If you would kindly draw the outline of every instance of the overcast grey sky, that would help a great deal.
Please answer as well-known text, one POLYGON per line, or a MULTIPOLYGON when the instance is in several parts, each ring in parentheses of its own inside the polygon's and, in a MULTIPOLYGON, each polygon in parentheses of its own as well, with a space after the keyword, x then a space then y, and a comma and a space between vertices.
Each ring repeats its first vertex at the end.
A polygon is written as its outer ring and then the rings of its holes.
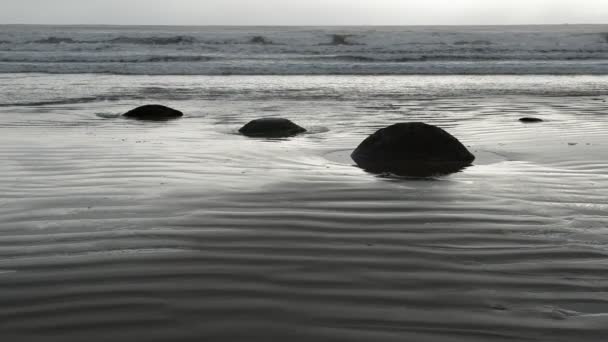
POLYGON ((608 0, 0 0, 0 23, 51 24, 140 24, 163 25, 414 25, 521 24, 608 23, 608 0))

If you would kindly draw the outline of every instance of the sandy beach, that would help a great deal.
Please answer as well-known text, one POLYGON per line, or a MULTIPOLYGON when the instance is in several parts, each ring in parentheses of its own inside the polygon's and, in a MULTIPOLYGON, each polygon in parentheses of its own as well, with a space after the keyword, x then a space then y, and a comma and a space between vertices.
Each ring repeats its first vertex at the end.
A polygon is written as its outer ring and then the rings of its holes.
POLYGON ((153 76, 1 74, 0 90, 0 335, 7 341, 168 341, 235 340, 246 341, 602 341, 608 331, 608 236, 608 165, 607 76, 153 76), (356 167, 348 155, 362 140, 379 128, 403 121, 421 121, 441 127, 460 139, 477 158, 473 166, 453 175, 421 179, 369 174, 356 167), (250 139, 237 133, 242 124, 258 117, 287 117, 310 130, 307 134, 285 139, 250 139), (140 122, 119 117, 128 110, 145 103, 161 103, 183 111, 184 118, 168 122, 140 122), (527 115, 544 119, 543 123, 525 124, 517 120, 527 115))

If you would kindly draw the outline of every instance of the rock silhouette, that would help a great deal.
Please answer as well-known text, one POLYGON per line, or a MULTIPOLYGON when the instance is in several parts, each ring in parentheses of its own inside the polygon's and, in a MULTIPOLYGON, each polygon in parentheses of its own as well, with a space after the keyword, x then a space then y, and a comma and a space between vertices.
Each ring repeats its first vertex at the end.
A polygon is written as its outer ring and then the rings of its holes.
POLYGON ((145 105, 134 109, 128 112, 123 115, 125 117, 139 120, 154 121, 165 121, 179 118, 183 116, 183 113, 179 111, 165 106, 159 105, 145 105))
POLYGON ((408 176, 423 177, 453 173, 471 165, 475 158, 460 141, 439 127, 417 122, 410 123, 399 123, 379 130, 363 141, 351 155, 352 159, 364 170, 374 173, 391 173, 402 176, 408 176))
POLYGON ((519 119, 519 121, 523 123, 536 123, 543 122, 543 120, 539 118, 531 117, 524 117, 519 119))
POLYGON ((251 137, 259 137, 274 138, 289 137, 306 132, 306 130, 287 119, 281 118, 263 118, 261 119, 253 120, 241 128, 239 131, 243 135, 251 137))

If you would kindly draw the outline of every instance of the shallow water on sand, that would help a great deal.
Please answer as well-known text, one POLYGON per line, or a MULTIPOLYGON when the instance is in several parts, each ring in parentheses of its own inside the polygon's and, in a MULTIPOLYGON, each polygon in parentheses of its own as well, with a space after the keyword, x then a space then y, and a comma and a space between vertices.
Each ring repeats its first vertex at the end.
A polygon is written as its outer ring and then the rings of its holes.
POLYGON ((0 102, 0 335, 14 341, 108 341, 224 340, 439 341, 603 341, 608 331, 608 160, 608 77, 505 76, 445 77, 192 77, 4 75, 0 102), (458 174, 432 179, 408 179, 370 175, 353 166, 348 156, 358 143, 377 129, 401 121, 421 121, 438 125, 458 137, 477 157, 475 165, 458 174), (288 117, 311 132, 291 139, 248 139, 235 133, 249 119, 268 116, 288 117), (162 123, 146 123, 122 119, 118 115, 137 105, 159 102, 184 111, 184 119, 162 123), (538 125, 517 122, 521 116, 537 116, 546 120, 538 125))

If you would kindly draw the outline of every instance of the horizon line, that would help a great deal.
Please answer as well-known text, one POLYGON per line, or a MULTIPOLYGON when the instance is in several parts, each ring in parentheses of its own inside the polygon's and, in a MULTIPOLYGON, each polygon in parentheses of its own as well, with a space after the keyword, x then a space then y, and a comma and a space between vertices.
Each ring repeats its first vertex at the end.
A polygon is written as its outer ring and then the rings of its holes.
POLYGON ((75 27, 92 26, 105 26, 144 27, 146 26, 151 27, 422 27, 435 26, 452 27, 457 26, 480 27, 490 27, 503 26, 507 27, 524 26, 608 26, 608 23, 562 23, 540 24, 313 24, 259 24, 246 24, 242 25, 232 24, 105 24, 95 23, 81 24, 37 23, 0 23, 0 26, 71 26, 75 27))

